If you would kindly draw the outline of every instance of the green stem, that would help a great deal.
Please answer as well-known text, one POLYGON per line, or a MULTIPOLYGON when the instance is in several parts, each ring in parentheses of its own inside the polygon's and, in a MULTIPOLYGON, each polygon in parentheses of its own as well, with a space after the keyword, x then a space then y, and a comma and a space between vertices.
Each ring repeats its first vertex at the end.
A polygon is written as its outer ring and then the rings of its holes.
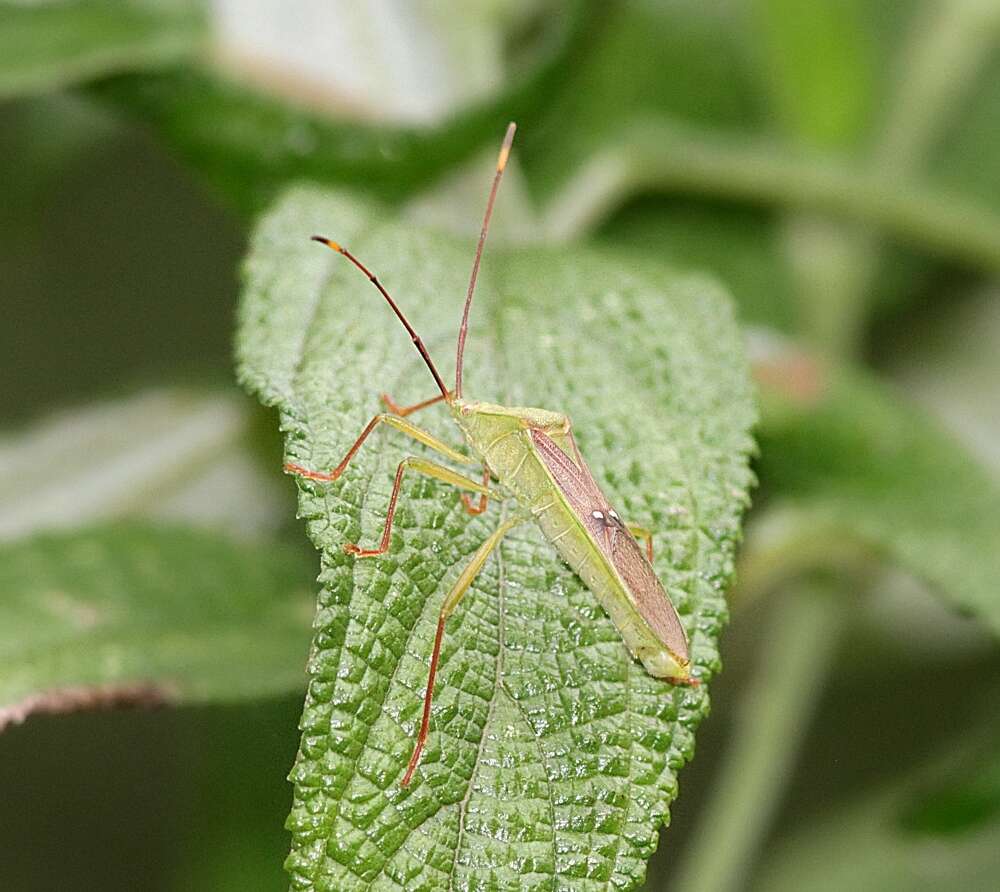
POLYGON ((829 581, 813 579, 790 587, 775 607, 759 669, 743 697, 730 750, 716 778, 708 809, 701 816, 699 829, 671 887, 686 892, 723 892, 743 888, 757 851, 769 829, 772 816, 783 793, 822 686, 827 678, 846 619, 850 599, 844 589, 829 581))
POLYGON ((1000 215, 953 194, 934 191, 918 183, 894 178, 883 171, 859 167, 829 157, 813 156, 764 142, 685 131, 660 121, 623 129, 621 143, 583 165, 549 202, 544 215, 544 230, 554 238, 572 238, 584 232, 622 200, 623 194, 650 188, 735 200, 746 200, 796 209, 819 210, 878 227, 899 241, 1000 273, 1000 215))
MULTIPOLYGON (((952 0, 939 4, 930 4, 921 12, 905 43, 886 122, 871 155, 871 174, 877 178, 880 173, 894 182, 919 176, 923 163, 993 48, 1000 19, 1000 6, 965 0, 952 0)), ((812 343, 831 356, 857 355, 861 347, 875 280, 884 257, 880 232, 810 213, 796 213, 785 221, 783 242, 789 266, 796 279, 801 331, 812 343)))
POLYGON ((753 515, 746 528, 745 539, 737 570, 737 583, 728 599, 735 609, 744 610, 752 603, 786 586, 792 581, 820 568, 843 578, 861 579, 876 558, 870 545, 840 521, 821 512, 812 511, 778 501, 753 515))

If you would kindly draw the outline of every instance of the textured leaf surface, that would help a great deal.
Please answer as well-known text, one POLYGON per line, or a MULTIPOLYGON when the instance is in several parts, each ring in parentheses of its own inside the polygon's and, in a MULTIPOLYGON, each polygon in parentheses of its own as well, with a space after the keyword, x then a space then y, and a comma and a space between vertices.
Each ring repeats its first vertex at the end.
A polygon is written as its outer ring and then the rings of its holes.
POLYGON ((957 607, 980 618, 995 633, 1000 633, 1000 551, 1000 489, 990 475, 932 421, 868 375, 844 370, 821 370, 813 404, 784 401, 776 391, 765 391, 759 470, 763 485, 771 485, 789 508, 789 526, 802 532, 798 544, 807 555, 821 537, 860 542, 928 581, 957 607))
POLYGON ((0 96, 11 96, 53 89, 107 73, 168 63, 193 54, 201 44, 204 30, 197 4, 181 0, 147 3, 123 0, 72 0, 65 2, 14 3, 4 0, 0 5, 0 96))
MULTIPOLYGON (((447 589, 505 509, 494 505, 483 517, 468 518, 453 489, 416 477, 405 482, 390 554, 370 562, 344 556, 343 543, 378 537, 397 461, 420 448, 385 430, 375 433, 337 484, 300 483, 300 511, 323 558, 321 602, 297 764, 289 868, 299 889, 632 889, 638 885, 677 786, 677 771, 692 755, 694 729, 707 708, 707 689, 676 688, 648 676, 630 657, 596 601, 532 527, 510 535, 448 623, 427 752, 409 791, 399 785, 417 727, 437 611, 447 589)), ((727 613, 724 598, 751 476, 747 466, 753 410, 741 347, 725 296, 711 282, 696 277, 636 276, 603 256, 571 251, 491 251, 484 265, 467 355, 466 392, 480 398, 566 410, 572 415, 581 447, 619 510, 656 531, 657 567, 690 634, 698 675, 718 671, 717 635, 727 613)), ((371 285, 342 259, 306 240, 317 231, 348 244, 397 296, 447 376, 473 245, 385 221, 373 207, 334 193, 299 188, 287 194, 256 231, 248 261, 238 341, 243 379, 266 403, 279 406, 289 459, 310 467, 332 467, 379 405, 380 389, 405 402, 433 395, 431 379, 371 285)), ((457 433, 440 406, 413 419, 453 443, 457 433)))
POLYGON ((295 551, 239 545, 205 532, 163 527, 117 525, 33 538, 0 548, 0 727, 36 711, 61 711, 123 700, 177 702, 228 701, 294 691, 303 684, 301 661, 306 649, 312 610, 307 564, 295 551))

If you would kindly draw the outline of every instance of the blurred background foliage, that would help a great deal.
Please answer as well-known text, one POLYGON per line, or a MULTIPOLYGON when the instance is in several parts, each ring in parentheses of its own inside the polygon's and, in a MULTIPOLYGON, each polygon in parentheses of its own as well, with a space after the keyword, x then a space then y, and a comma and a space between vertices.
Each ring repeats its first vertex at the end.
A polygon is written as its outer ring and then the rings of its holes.
POLYGON ((232 384, 231 345, 237 267, 253 217, 291 180, 310 179, 373 195, 417 220, 474 232, 496 135, 515 117, 521 140, 495 237, 518 241, 585 239, 633 264, 707 270, 725 282, 737 302, 761 390, 760 475, 713 704, 645 889, 994 889, 1000 881, 1000 653, 1000 497, 1000 6, 991 0, 747 0, 604 3, 533 0, 298 4, 294 15, 274 0, 0 3, 0 251, 5 313, 1 329, 0 542, 0 705, 18 702, 51 681, 80 686, 127 682, 161 631, 205 654, 204 677, 252 665, 276 620, 221 590, 198 617, 150 604, 166 577, 148 578, 115 547, 135 536, 167 566, 212 567, 222 580, 250 560, 258 596, 273 590, 283 636, 262 679, 166 691, 176 710, 37 716, 0 736, 0 884, 9 889, 282 889, 290 789, 283 778, 295 753, 309 632, 308 587, 316 566, 295 519, 292 487, 279 479, 280 447, 271 420, 232 384), (88 637, 87 594, 107 587, 121 597, 122 617, 98 643, 88 637), (77 586, 71 605, 43 596, 77 586), (209 659, 229 646, 236 661, 209 659))

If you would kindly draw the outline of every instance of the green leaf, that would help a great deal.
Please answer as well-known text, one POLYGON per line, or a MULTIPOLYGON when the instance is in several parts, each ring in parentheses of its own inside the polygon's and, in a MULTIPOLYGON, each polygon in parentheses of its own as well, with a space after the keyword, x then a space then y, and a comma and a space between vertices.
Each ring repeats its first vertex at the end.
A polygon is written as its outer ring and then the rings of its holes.
POLYGON ((807 5, 791 0, 751 0, 752 33, 759 58, 758 64, 774 116, 789 137, 817 147, 851 149, 867 128, 875 83, 871 34, 864 13, 871 0, 820 0, 807 5))
POLYGON ((817 549, 856 543, 891 560, 929 582, 957 607, 976 616, 996 634, 1000 634, 1000 595, 995 581, 1000 577, 1000 492, 994 479, 928 417, 906 404, 903 398, 860 370, 828 368, 809 360, 795 365, 785 360, 786 383, 797 381, 801 389, 795 394, 765 369, 781 370, 782 362, 773 358, 755 365, 764 375, 764 411, 759 469, 762 485, 781 497, 773 505, 787 537, 782 548, 795 562, 808 561, 817 549))
POLYGON ((595 235, 600 243, 627 252, 639 262, 653 257, 678 269, 709 269, 726 285, 737 302, 741 321, 768 325, 783 331, 791 331, 796 321, 794 313, 794 283, 780 252, 780 230, 774 213, 761 209, 718 203, 659 198, 650 196, 630 203, 604 224, 595 235))
POLYGON ((523 122, 537 116, 537 110, 552 89, 586 19, 583 2, 575 2, 544 26, 530 64, 516 70, 500 92, 469 105, 435 127, 378 125, 326 115, 244 85, 206 66, 111 78, 90 88, 93 95, 152 129, 175 152, 201 173, 234 205, 249 215, 260 211, 280 189, 301 178, 363 190, 383 200, 400 200, 433 181, 487 142, 492 146, 511 117, 523 122))
POLYGON ((57 712, 129 701, 178 703, 243 700, 296 690, 303 684, 302 661, 305 655, 311 614, 308 564, 299 553, 275 546, 241 545, 203 531, 138 525, 112 525, 32 538, 0 548, 0 728, 38 711, 57 712))
MULTIPOLYGON (((408 791, 399 783, 413 745, 438 609, 449 586, 505 509, 495 505, 484 516, 469 519, 452 488, 421 478, 405 479, 390 553, 372 562, 344 556, 344 542, 373 542, 381 528, 396 463, 421 448, 384 429, 372 435, 337 484, 300 481, 300 512, 322 557, 322 588, 299 757, 294 769, 293 850, 288 864, 296 889, 478 889, 486 876, 497 889, 636 888, 677 788, 676 772, 692 755, 694 728, 707 709, 707 689, 678 688, 652 678, 632 659, 598 603, 532 526, 509 536, 448 622, 426 754, 408 791)), ((583 451, 618 509, 656 530, 657 567, 691 635, 693 658, 703 678, 719 670, 717 643, 751 474, 747 466, 753 410, 739 337, 720 288, 701 277, 635 273, 600 254, 569 250, 491 250, 484 262, 467 352, 466 392, 477 398, 564 410, 572 415, 583 451)), ((343 259, 307 240, 316 231, 347 243, 398 299, 434 356, 444 363, 453 349, 473 244, 386 220, 378 209, 342 195, 304 187, 289 192, 259 225, 246 266, 238 343, 241 377, 267 404, 279 407, 290 460, 314 468, 331 467, 379 407, 380 389, 405 402, 432 396, 434 383, 371 284, 343 259)), ((419 414, 419 425, 454 443, 457 434, 440 406, 419 414)))
POLYGON ((5 0, 0 5, 0 98, 53 90, 109 73, 165 65, 193 55, 201 46, 205 31, 199 6, 184 0, 168 0, 152 3, 129 0, 74 0, 62 2, 15 3, 5 0))
POLYGON ((286 504, 278 478, 269 472, 253 451, 253 419, 246 399, 237 391, 159 387, 52 413, 13 434, 0 437, 0 541, 14 540, 42 530, 70 529, 129 516, 207 527, 250 539, 273 533, 286 504))
MULTIPOLYGON (((1000 269, 1000 218, 987 200, 994 165, 983 164, 984 150, 995 142, 996 78, 988 79, 971 123, 962 119, 964 152, 955 161, 967 177, 922 176, 915 163, 942 132, 951 133, 949 115, 980 70, 979 61, 999 20, 992 4, 929 4, 927 25, 900 51, 900 37, 912 31, 913 4, 861 2, 810 4, 805 31, 785 14, 786 0, 759 0, 726 4, 630 4, 618 14, 595 19, 589 45, 565 71, 543 127, 524 131, 525 168, 540 200, 545 232, 566 239, 587 231, 633 197, 648 193, 761 204, 768 208, 818 212, 862 227, 930 258, 944 256, 993 271, 1000 269), (880 151, 871 161, 854 157, 868 130, 880 151), (901 67, 906 83, 894 90, 873 75, 901 67), (899 108, 890 108, 886 137, 878 141, 880 122, 871 114, 898 99, 899 108), (746 27, 749 5, 758 7, 757 30, 746 27), (784 128, 770 127, 765 110, 772 107, 784 128), (833 150, 850 146, 853 157, 833 150)), ((849 290, 867 258, 857 256, 834 266, 833 275, 849 290)), ((880 299, 895 292, 896 255, 892 255, 876 283, 880 299)), ((831 263, 823 248, 843 249, 835 238, 819 240, 819 257, 806 255, 805 270, 831 263)), ((804 318, 822 301, 801 299, 804 318)))

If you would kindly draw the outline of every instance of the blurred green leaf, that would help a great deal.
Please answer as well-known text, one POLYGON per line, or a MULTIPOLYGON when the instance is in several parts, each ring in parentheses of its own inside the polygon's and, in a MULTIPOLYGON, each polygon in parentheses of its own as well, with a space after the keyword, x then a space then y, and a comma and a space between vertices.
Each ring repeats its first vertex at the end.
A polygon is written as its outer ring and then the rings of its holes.
POLYGON ((192 56, 200 49, 206 35, 200 4, 183 0, 163 0, 153 3, 136 0, 73 0, 27 3, 4 0, 0 4, 0 99, 52 90, 115 72, 158 67, 192 56))
POLYGON ((751 0, 751 41, 774 116, 785 133, 793 139, 819 148, 848 150, 855 147, 869 125, 870 107, 875 94, 875 76, 870 29, 863 12, 871 0, 817 0, 806 5, 794 0, 751 0))
POLYGON ((919 182, 888 182, 884 175, 829 157, 789 149, 777 143, 678 127, 669 122, 637 120, 618 131, 615 142, 594 153, 582 168, 565 168, 568 173, 543 210, 546 228, 554 237, 576 237, 619 206, 628 195, 645 191, 663 191, 727 201, 746 201, 783 207, 821 211, 835 217, 880 227, 897 242, 993 271, 1000 270, 1000 216, 979 202, 951 193, 934 190, 919 182))
POLYGON ((992 752, 988 758, 966 768, 959 777, 949 777, 943 781, 939 779, 929 788, 911 796, 900 811, 899 824, 906 831, 927 836, 957 836, 975 832, 992 824, 998 825, 995 831, 1000 832, 1000 752, 992 752))
POLYGON ((594 155, 604 154, 608 147, 628 146, 629 136, 624 129, 644 121, 670 121, 706 131, 719 126, 747 133, 761 121, 761 105, 754 94, 750 56, 740 38, 732 5, 689 2, 663 3, 640 0, 623 4, 605 4, 590 18, 584 41, 577 47, 549 101, 545 124, 535 130, 523 128, 522 156, 539 194, 546 198, 562 190, 566 181, 574 179, 594 155))
POLYGON ((11 541, 42 530, 76 528, 89 523, 134 516, 207 527, 254 538, 274 531, 287 507, 276 474, 263 473, 250 441, 252 416, 239 393, 164 387, 51 413, 19 431, 0 438, 0 541, 11 541))
MULTIPOLYGON (((953 114, 970 83, 974 85, 999 20, 994 5, 957 2, 916 17, 914 4, 862 2, 812 4, 807 12, 781 0, 738 1, 724 4, 629 3, 592 22, 590 42, 569 66, 541 127, 525 133, 527 171, 541 199, 544 228, 552 237, 571 238, 595 226, 635 196, 650 192, 755 204, 832 216, 849 225, 842 244, 833 230, 816 242, 797 272, 832 266, 818 281, 793 281, 789 297, 801 306, 786 310, 800 327, 853 334, 863 321, 872 290, 880 301, 897 299, 914 274, 928 275, 929 259, 944 257, 992 270, 1000 269, 1000 218, 973 183, 956 190, 956 178, 924 177, 915 162, 950 124, 972 129, 966 170, 989 178, 991 167, 974 160, 987 144, 1000 146, 995 130, 967 118, 978 113, 985 122, 996 117, 992 108, 953 114), (898 281, 898 251, 880 265, 873 233, 927 256, 907 255, 905 282, 898 281), (833 287, 849 293, 829 312, 847 314, 845 321, 810 315, 833 287), (858 151, 882 130, 876 114, 888 106, 886 132, 875 159, 866 162, 858 151), (889 74, 899 69, 904 82, 895 90, 889 74), (874 282, 863 267, 868 262, 879 275, 874 282), (854 300, 852 289, 866 292, 854 300)), ((772 266, 788 262, 783 249, 761 261, 772 266)), ((781 324, 781 313, 754 316, 781 324)))
POLYGON ((297 552, 275 546, 239 545, 218 536, 182 528, 117 525, 33 538, 3 547, 0 573, 0 726, 37 712, 57 712, 117 702, 178 702, 226 701, 267 696, 294 690, 304 683, 302 668, 311 616, 308 562, 297 552))
MULTIPOLYGON (((482 518, 469 519, 452 489, 420 478, 405 481, 390 554, 371 562, 344 556, 344 542, 373 540, 381 526, 396 464, 413 446, 383 430, 365 445, 337 484, 300 481, 300 512, 323 559, 321 602, 295 784, 290 868, 297 888, 339 890, 370 888, 475 888, 486 874, 498 888, 552 888, 591 883, 636 888, 676 787, 676 771, 691 757, 694 729, 707 707, 706 689, 680 689, 650 677, 631 659, 598 603, 534 529, 509 537, 452 617, 445 640, 427 752, 409 791, 399 785, 417 727, 437 611, 450 583, 497 522, 497 508, 482 518)), ((628 515, 656 530, 657 566, 692 637, 693 659, 703 677, 718 671, 716 639, 727 610, 723 599, 751 476, 747 466, 753 411, 738 335, 720 289, 698 276, 639 275, 599 255, 571 250, 491 251, 483 266, 467 361, 468 390, 479 398, 568 410, 597 477, 628 515)), ((238 343, 242 378, 265 402, 280 408, 289 460, 311 467, 331 467, 378 407, 378 388, 405 402, 427 396, 433 382, 364 276, 306 239, 311 232, 328 232, 349 245, 396 295, 433 354, 446 356, 453 348, 472 244, 385 220, 380 210, 336 194, 301 188, 288 193, 257 229, 248 258, 238 343)), ((452 442, 456 435, 442 409, 429 409, 419 423, 452 442)))
POLYGON ((756 889, 777 892, 807 888, 819 892, 848 889, 920 892, 950 888, 974 891, 994 889, 1000 870, 1000 755, 996 743, 996 717, 989 717, 982 728, 993 740, 952 740, 937 763, 890 782, 828 814, 814 819, 771 847, 756 889))
POLYGON ((962 446, 938 429, 933 421, 905 403, 904 398, 859 370, 831 369, 804 356, 783 362, 772 357, 754 363, 764 391, 760 469, 761 483, 776 495, 777 541, 786 536, 787 567, 807 562, 819 551, 853 543, 884 556, 927 581, 957 607, 978 617, 995 634, 1000 634, 1000 550, 1000 491, 991 476, 964 452, 962 446))
POLYGON ((514 73, 499 94, 469 106, 433 128, 375 125, 345 118, 337 119, 239 84, 227 76, 204 67, 113 78, 92 87, 92 94, 146 125, 243 212, 251 214, 262 209, 280 187, 302 178, 351 187, 386 200, 401 200, 470 156, 479 146, 498 140, 508 119, 531 120, 561 74, 561 64, 579 37, 587 5, 576 1, 545 22, 543 38, 528 67, 514 73))
POLYGON ((1000 38, 1000 6, 994 3, 965 0, 953 0, 937 8, 932 4, 927 6, 928 23, 922 45, 925 61, 922 69, 914 72, 914 84, 896 118, 891 135, 909 127, 922 134, 914 147, 906 147, 897 139, 889 143, 886 160, 890 170, 912 162, 911 154, 927 157, 927 178, 939 187, 974 197, 995 210, 1000 208, 1000 38), (937 126, 928 126, 925 119, 936 115, 937 126))
POLYGON ((708 269, 721 279, 736 300, 741 321, 764 324, 789 333, 794 327, 792 280, 780 253, 780 233, 774 213, 744 206, 709 202, 689 201, 650 196, 631 202, 600 227, 595 236, 598 243, 619 249, 642 263, 657 262, 679 269, 708 269))

